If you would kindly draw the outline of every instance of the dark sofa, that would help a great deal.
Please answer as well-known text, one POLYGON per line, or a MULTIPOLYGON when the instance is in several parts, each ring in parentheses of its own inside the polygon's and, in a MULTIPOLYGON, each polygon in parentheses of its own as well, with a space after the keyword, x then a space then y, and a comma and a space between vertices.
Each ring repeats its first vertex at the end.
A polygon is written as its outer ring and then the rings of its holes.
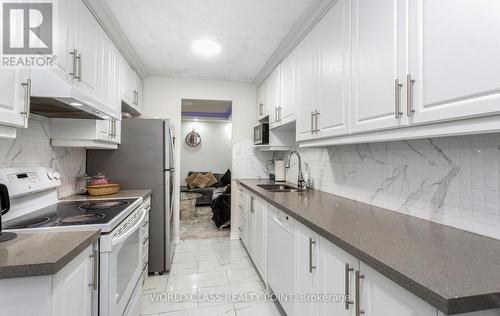
MULTIPOLYGON (((210 206, 212 202, 212 198, 213 192, 216 188, 224 186, 220 183, 220 182, 221 177, 225 174, 214 173, 215 178, 219 181, 219 183, 218 183, 211 187, 189 189, 188 185, 184 186, 181 186, 180 191, 183 192, 198 193, 202 195, 201 197, 197 199, 196 206, 210 206)), ((192 175, 194 173, 200 173, 205 174, 208 172, 191 171, 188 173, 188 177, 192 175)))

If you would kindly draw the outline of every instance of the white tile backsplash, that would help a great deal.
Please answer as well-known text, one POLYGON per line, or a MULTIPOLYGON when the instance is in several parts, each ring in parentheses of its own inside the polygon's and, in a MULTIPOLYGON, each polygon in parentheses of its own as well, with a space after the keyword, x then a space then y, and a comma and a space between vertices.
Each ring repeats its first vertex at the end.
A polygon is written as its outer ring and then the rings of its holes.
POLYGON ((85 172, 85 160, 86 158, 85 149, 81 148, 71 148, 51 147, 48 130, 49 126, 45 120, 29 120, 29 129, 18 129, 17 134, 17 138, 12 140, 4 140, 0 139, 0 167, 25 166, 39 166, 52 167, 61 173, 62 177, 62 186, 58 188, 58 193, 60 197, 65 197, 74 193, 75 176, 85 172))
MULTIPOLYGON (((311 180, 315 189, 353 199, 417 217, 500 239, 500 134, 495 134, 478 135, 365 144, 336 146, 323 148, 299 149, 306 166, 306 171, 311 180)), ((287 171, 287 180, 294 183, 297 178, 297 160, 294 156, 291 169, 287 171)))

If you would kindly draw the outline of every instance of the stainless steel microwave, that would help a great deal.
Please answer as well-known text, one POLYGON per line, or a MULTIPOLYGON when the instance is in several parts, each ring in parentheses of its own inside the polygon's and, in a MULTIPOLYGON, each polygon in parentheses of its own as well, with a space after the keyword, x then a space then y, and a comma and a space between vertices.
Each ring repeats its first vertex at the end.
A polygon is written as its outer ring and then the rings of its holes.
POLYGON ((260 123, 254 127, 254 144, 257 145, 265 145, 269 144, 269 124, 267 123, 260 123))

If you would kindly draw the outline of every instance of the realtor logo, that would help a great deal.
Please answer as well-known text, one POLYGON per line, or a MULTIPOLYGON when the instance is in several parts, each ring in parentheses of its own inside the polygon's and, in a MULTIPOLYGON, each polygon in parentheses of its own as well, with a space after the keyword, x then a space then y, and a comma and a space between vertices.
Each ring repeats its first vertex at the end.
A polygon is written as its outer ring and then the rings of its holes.
POLYGON ((53 8, 52 3, 3 3, 3 55, 43 55, 52 54, 53 50, 53 8))

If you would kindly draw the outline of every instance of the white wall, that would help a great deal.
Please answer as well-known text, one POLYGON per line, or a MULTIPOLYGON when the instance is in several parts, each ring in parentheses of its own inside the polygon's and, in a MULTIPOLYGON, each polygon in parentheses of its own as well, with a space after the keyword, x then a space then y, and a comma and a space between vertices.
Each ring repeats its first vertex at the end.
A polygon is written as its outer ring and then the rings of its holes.
POLYGON ((181 167, 180 178, 181 184, 185 183, 184 180, 188 175, 188 171, 211 171, 215 173, 224 173, 227 169, 231 169, 232 154, 231 133, 231 122, 187 121, 182 121, 181 129, 182 133, 180 140, 182 142, 181 151, 181 167), (194 129, 201 137, 201 145, 194 147, 189 146, 185 141, 186 135, 194 129))
MULTIPOLYGON (((263 154, 254 151, 252 146, 253 134, 253 129, 256 119, 256 112, 257 94, 255 85, 248 83, 240 83, 236 82, 173 78, 156 76, 146 78, 144 82, 143 117, 170 118, 175 125, 175 131, 177 136, 176 149, 176 169, 180 170, 180 160, 181 110, 181 99, 188 99, 227 100, 232 101, 232 141, 233 145, 232 166, 232 172, 233 180, 236 179, 267 176, 266 161, 270 159, 269 154, 263 154)), ((238 238, 238 217, 235 198, 236 194, 232 194, 232 201, 231 238, 238 238)), ((179 239, 179 201, 176 197, 174 213, 174 225, 175 239, 179 239)), ((176 196, 179 197, 180 179, 180 172, 176 176, 176 196)))

